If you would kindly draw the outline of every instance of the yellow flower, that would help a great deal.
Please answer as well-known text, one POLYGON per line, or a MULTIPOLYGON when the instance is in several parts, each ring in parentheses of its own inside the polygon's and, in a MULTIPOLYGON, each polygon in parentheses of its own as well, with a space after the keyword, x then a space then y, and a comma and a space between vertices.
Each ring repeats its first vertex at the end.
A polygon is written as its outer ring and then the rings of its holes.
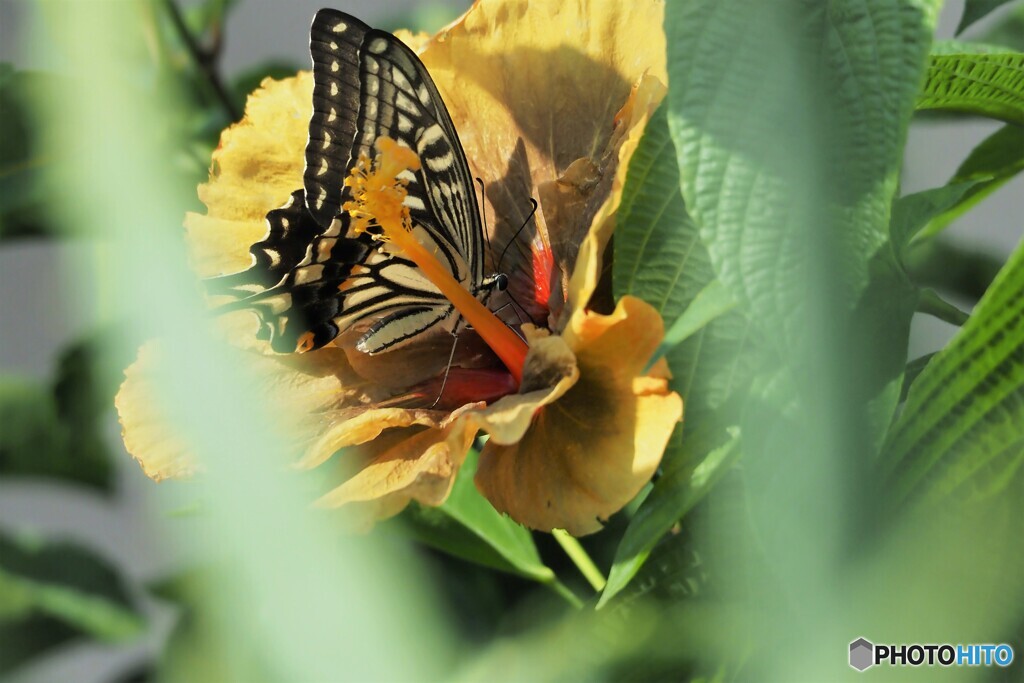
MULTIPOLYGON (((628 162, 666 83, 662 3, 478 1, 462 18, 425 43, 420 55, 448 106, 475 175, 485 180, 484 212, 490 227, 491 258, 509 275, 511 292, 540 326, 522 325, 530 351, 500 366, 480 343, 466 342, 448 376, 442 410, 406 407, 431 404, 448 363, 450 339, 428 339, 409 348, 370 357, 351 349, 351 334, 310 353, 278 356, 255 339, 255 323, 243 312, 229 314, 223 322, 230 341, 245 348, 265 391, 286 393, 299 468, 325 467, 335 454, 348 468, 347 478, 317 502, 325 507, 344 506, 367 521, 399 512, 412 499, 433 506, 442 503, 469 448, 480 429, 490 435, 477 471, 477 487, 500 510, 534 529, 564 528, 577 535, 593 532, 636 494, 655 471, 673 429, 682 417, 682 400, 668 388, 665 363, 643 372, 664 331, 655 309, 629 296, 612 308, 601 262, 611 235, 628 162), (533 234, 513 239, 529 213, 531 195, 540 201, 533 234)), ((303 153, 311 104, 312 76, 302 73, 282 81, 267 80, 249 99, 244 120, 223 133, 210 182, 199 188, 208 215, 189 215, 185 226, 195 269, 205 278, 248 268, 248 247, 263 236, 265 215, 302 185, 303 153)), ((154 407, 147 377, 159 363, 159 348, 149 345, 130 369, 117 401, 127 447, 153 478, 188 475, 199 468, 154 407)))

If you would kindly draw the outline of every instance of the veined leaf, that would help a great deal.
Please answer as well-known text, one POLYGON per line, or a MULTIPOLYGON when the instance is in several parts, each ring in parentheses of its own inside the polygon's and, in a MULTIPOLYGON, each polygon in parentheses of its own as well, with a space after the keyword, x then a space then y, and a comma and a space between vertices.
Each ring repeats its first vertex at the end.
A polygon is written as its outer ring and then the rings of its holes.
POLYGON ((936 502, 952 494, 961 495, 984 493, 1001 488, 1019 467, 1024 455, 1024 242, 1011 257, 954 340, 929 361, 910 388, 906 405, 885 446, 881 466, 897 504, 913 499, 936 502))
MULTIPOLYGON (((657 308, 667 322, 674 321, 652 362, 665 353, 673 375, 672 386, 684 399, 685 421, 672 436, 663 461, 666 472, 686 471, 659 487, 669 491, 676 484, 688 486, 688 472, 717 445, 699 437, 691 438, 685 424, 705 425, 731 396, 751 382, 756 365, 756 354, 764 353, 764 345, 757 344, 748 321, 722 284, 715 280, 708 253, 701 241, 698 228, 688 214, 681 193, 676 152, 668 128, 666 105, 662 106, 648 124, 643 137, 632 158, 617 219, 613 283, 616 297, 630 294, 643 299, 657 308)), ((644 526, 651 545, 689 509, 670 496, 659 495, 640 504, 641 518, 655 517, 668 524, 658 528, 644 526)), ((638 553, 628 544, 617 549, 618 556, 630 555, 629 569, 617 569, 615 584, 605 601, 629 583, 650 553, 638 553)))
POLYGON ((835 1, 823 4, 817 15, 805 4, 731 0, 723 2, 690 2, 668 7, 666 24, 669 35, 670 109, 669 121, 676 144, 686 205, 697 221, 717 275, 784 353, 798 356, 807 339, 808 288, 823 271, 836 285, 836 296, 852 309, 869 282, 871 261, 888 240, 889 215, 908 122, 928 47, 937 1, 904 3, 835 1), (776 37, 799 31, 792 45, 776 37), (825 74, 815 71, 824 53, 825 74), (828 159, 820 156, 820 149, 829 149, 828 159))
POLYGON ((958 35, 971 25, 1011 0, 966 0, 964 11, 956 31, 958 35))
POLYGON ((960 166, 949 182, 949 186, 974 181, 974 185, 961 195, 960 199, 932 219, 919 234, 920 238, 932 237, 1024 170, 1024 127, 1008 124, 999 129, 977 146, 960 166))
MULTIPOLYGON (((708 253, 700 239, 698 227, 689 216, 680 189, 676 152, 668 130, 666 104, 662 106, 648 124, 642 140, 632 158, 617 219, 613 281, 616 298, 628 294, 641 298, 658 309, 666 323, 676 322, 686 326, 672 339, 673 330, 669 330, 662 350, 666 350, 673 375, 672 386, 683 397, 687 421, 701 422, 704 416, 720 407, 733 392, 750 382, 754 365, 750 357, 764 346, 757 344, 746 317, 738 310, 726 313, 719 304, 727 295, 721 285, 711 285, 715 280, 708 253), (710 287, 708 309, 691 309, 698 297, 710 287)), ((672 459, 675 449, 671 447, 666 459, 672 459)), ((677 433, 671 442, 677 444, 681 435, 677 433)))
POLYGON ((984 52, 953 54, 934 54, 930 57, 924 85, 917 99, 916 107, 921 110, 938 110, 955 111, 989 117, 1024 126, 1024 53, 1008 52, 998 53, 984 52))

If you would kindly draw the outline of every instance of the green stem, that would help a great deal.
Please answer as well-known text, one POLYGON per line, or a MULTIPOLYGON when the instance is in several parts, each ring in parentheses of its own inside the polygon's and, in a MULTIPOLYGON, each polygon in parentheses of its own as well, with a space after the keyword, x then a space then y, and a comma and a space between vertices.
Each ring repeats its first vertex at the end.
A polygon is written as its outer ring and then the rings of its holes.
POLYGON ((606 584, 606 579, 579 542, 565 530, 557 529, 552 531, 552 535, 596 592, 601 592, 606 584))
POLYGON ((205 52, 201 48, 186 24, 179 8, 173 0, 163 0, 163 4, 175 29, 197 67, 216 97, 231 122, 239 121, 242 115, 236 108, 215 67, 213 55, 205 52))
POLYGON ((552 589, 557 594, 564 599, 574 608, 578 610, 582 609, 584 605, 583 601, 565 585, 556 578, 549 580, 543 583, 552 589))
POLYGON ((931 289, 923 291, 918 303, 917 311, 928 314, 953 325, 960 326, 967 322, 969 315, 940 297, 931 289))

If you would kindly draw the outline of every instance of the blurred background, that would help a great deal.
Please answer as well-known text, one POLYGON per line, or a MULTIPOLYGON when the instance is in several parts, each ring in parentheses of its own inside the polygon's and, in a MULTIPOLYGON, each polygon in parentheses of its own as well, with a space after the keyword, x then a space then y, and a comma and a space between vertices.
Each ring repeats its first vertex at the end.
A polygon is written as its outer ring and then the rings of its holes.
MULTIPOLYGON (((169 542, 169 537, 187 537, 195 523, 179 497, 148 480, 123 449, 112 404, 111 372, 96 363, 127 363, 130 359, 102 359, 91 351, 109 335, 136 342, 136 331, 121 328, 112 315, 107 319, 89 278, 76 279, 73 264, 93 261, 93 246, 79 235, 50 236, 65 229, 30 211, 37 203, 26 202, 27 211, 12 211, 0 228, 0 492, 0 532, 30 534, 91 549, 124 574, 124 584, 119 588, 141 599, 147 619, 146 634, 125 644, 107 645, 72 639, 18 670, 10 679, 19 683, 74 680, 86 683, 126 680, 147 668, 163 649, 175 620, 173 609, 147 598, 139 591, 194 565, 198 558, 187 555, 199 546, 169 542), (27 451, 63 450, 73 443, 90 465, 68 479, 57 481, 58 472, 34 472, 23 466, 27 451)), ((307 67, 308 22, 323 2, 307 0, 279 3, 266 0, 239 0, 214 40, 220 41, 220 70, 232 107, 241 108, 245 94, 266 74, 284 75, 307 67)), ((943 185, 970 151, 1000 125, 989 121, 944 120, 920 117, 911 126, 903 177, 904 194, 943 185)), ((1024 201, 1024 176, 1018 176, 947 230, 944 238, 974 253, 978 269, 1000 265, 1020 238, 1024 201)), ((0 68, 5 62, 18 70, 60 71, 61 64, 47 57, 44 3, 22 0, 0 0, 0 68)), ((461 13, 469 2, 361 1, 337 7, 379 27, 435 30, 461 13)), ((216 94, 196 93, 211 113, 206 121, 193 122, 198 133, 188 159, 168 160, 200 180, 223 120, 216 94)), ((917 316, 911 342, 911 358, 940 349, 955 329, 931 317, 917 316)), ((962 0, 949 0, 942 13, 937 37, 950 39, 962 11, 962 0)), ((964 38, 983 36, 1022 4, 1013 3, 971 28, 964 38)), ((946 294, 965 309, 975 302, 966 288, 946 294)), ((191 13, 200 3, 180 2, 186 21, 201 21, 191 13)), ((0 99, 0 114, 12 115, 12 103, 0 99)), ((66 116, 75 116, 79 102, 67 100, 66 116)), ((60 88, 60 72, 53 82, 40 87, 60 88)), ((32 120, 20 124, 31 130, 32 120)))

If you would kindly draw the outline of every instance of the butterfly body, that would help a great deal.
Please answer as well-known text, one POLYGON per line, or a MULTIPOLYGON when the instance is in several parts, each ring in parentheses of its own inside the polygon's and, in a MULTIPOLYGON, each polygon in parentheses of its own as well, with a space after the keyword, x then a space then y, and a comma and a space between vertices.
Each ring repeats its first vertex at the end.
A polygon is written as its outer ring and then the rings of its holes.
POLYGON ((485 273, 485 238, 466 157, 441 96, 416 54, 390 33, 373 29, 352 16, 325 8, 315 15, 310 36, 314 86, 302 189, 294 191, 287 204, 267 214, 268 234, 250 249, 254 262, 248 270, 212 280, 211 291, 236 298, 226 309, 248 308, 256 311, 261 320, 260 335, 281 353, 317 349, 348 330, 362 330, 355 348, 371 354, 393 350, 440 331, 457 334, 465 324, 453 305, 410 260, 392 251, 374 230, 357 235, 351 230, 351 218, 342 207, 349 197, 344 181, 360 158, 374 158, 374 141, 385 135, 418 153, 421 169, 404 173, 408 209, 415 237, 469 291, 486 306, 494 292, 507 288, 507 276, 485 273))

